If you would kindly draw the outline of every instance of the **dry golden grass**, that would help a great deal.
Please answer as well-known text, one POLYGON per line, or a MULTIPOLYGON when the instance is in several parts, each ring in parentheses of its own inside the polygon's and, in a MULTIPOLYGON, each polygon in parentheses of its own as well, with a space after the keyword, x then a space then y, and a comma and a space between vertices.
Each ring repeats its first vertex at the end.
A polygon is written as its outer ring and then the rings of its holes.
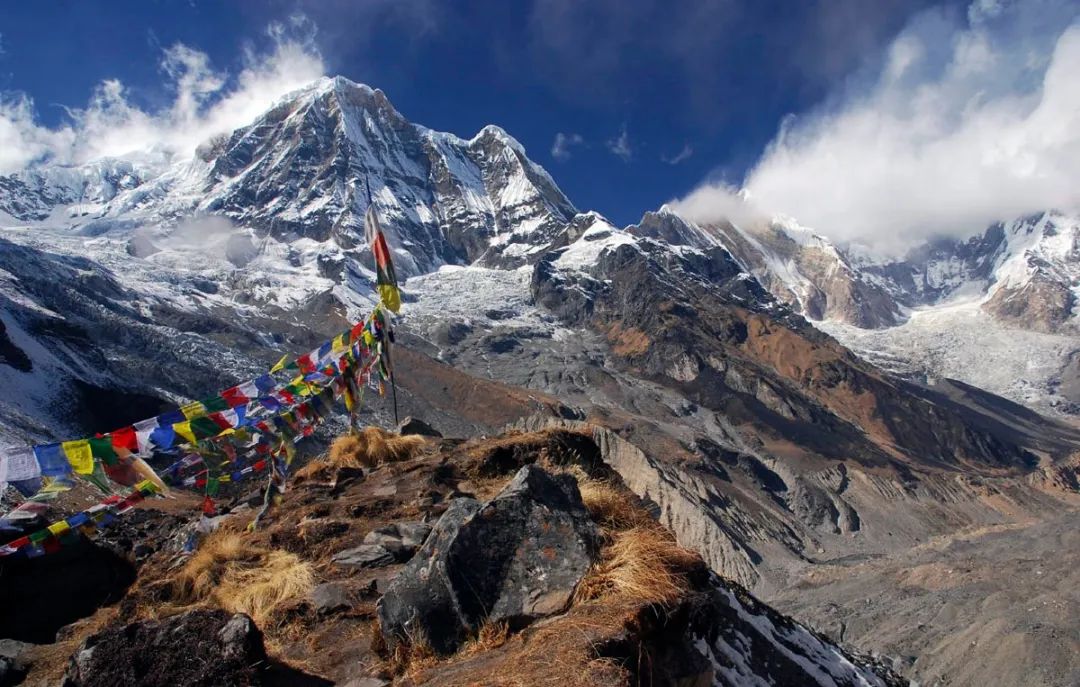
POLYGON ((693 553, 679 546, 667 531, 654 523, 617 532, 612 535, 612 541, 602 552, 600 562, 593 567, 579 585, 575 593, 575 601, 585 601, 608 597, 615 597, 640 603, 654 603, 665 604, 675 601, 689 590, 691 585, 688 575, 699 563, 699 558, 693 553))
POLYGON ((470 638, 457 652, 457 656, 465 657, 493 650, 502 646, 510 639, 509 626, 504 622, 486 622, 477 633, 475 637, 470 638))
POLYGON ((413 458, 428 441, 423 437, 414 435, 404 436, 395 435, 376 427, 367 427, 359 433, 340 436, 333 442, 327 456, 327 462, 334 467, 356 467, 371 468, 388 463, 405 461, 413 458))
POLYGON ((261 627, 267 626, 277 610, 294 601, 305 598, 314 587, 315 577, 311 564, 288 552, 263 548, 252 544, 240 534, 229 532, 217 532, 206 539, 198 550, 174 576, 171 581, 171 604, 183 607, 201 605, 216 606, 232 612, 246 613, 261 627))
POLYGON ((325 460, 313 460, 291 474, 290 480, 293 485, 298 485, 307 481, 328 479, 331 467, 325 460))
POLYGON ((622 530, 655 524, 648 512, 636 503, 634 497, 626 490, 604 480, 579 479, 578 484, 583 502, 591 517, 597 524, 608 530, 622 530))
MULTIPOLYGON (((411 632, 407 641, 398 641, 385 660, 385 667, 392 675, 408 677, 413 683, 419 683, 422 672, 438 664, 441 659, 434 650, 422 629, 411 632)), ((376 624, 373 630, 377 643, 385 648, 386 644, 380 627, 376 624)))

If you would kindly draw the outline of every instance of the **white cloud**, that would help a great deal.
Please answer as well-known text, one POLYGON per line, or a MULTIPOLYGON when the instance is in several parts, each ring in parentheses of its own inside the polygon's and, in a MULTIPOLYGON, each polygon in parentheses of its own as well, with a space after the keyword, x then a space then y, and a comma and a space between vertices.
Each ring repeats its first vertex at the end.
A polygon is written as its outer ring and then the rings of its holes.
MULTIPOLYGON (((756 204, 770 212, 785 213, 835 240, 861 242, 883 251, 898 252, 931 236, 967 236, 997 221, 1049 208, 1074 209, 1080 206, 1080 134, 1080 9, 1075 4, 1046 1, 1008 3, 980 0, 970 6, 966 19, 938 11, 921 14, 894 40, 879 73, 868 83, 855 84, 810 114, 788 118, 743 183, 756 204)), ((719 210, 731 204, 730 187, 707 183, 675 205, 683 213, 700 220, 717 219, 719 210)))
POLYGON ((575 133, 567 134, 559 131, 555 136, 551 150, 551 154, 553 158, 559 161, 564 161, 569 160, 572 156, 572 149, 584 144, 584 140, 582 136, 575 133))
POLYGON ((618 136, 615 138, 608 140, 606 144, 609 151, 621 159, 625 162, 629 162, 632 158, 633 152, 631 148, 626 125, 623 125, 618 136))
POLYGON ((661 159, 668 164, 673 165, 677 165, 690 158, 693 154, 693 149, 687 142, 677 154, 671 157, 661 156, 661 159))
POLYGON ((268 53, 262 54, 249 47, 244 54, 244 67, 233 77, 214 70, 206 54, 180 43, 163 50, 160 67, 173 93, 172 104, 158 112, 147 112, 132 104, 126 87, 118 80, 107 80, 98 85, 85 109, 68 109, 68 122, 52 129, 36 122, 32 100, 21 94, 8 94, 0 98, 0 173, 10 173, 40 160, 69 164, 151 150, 168 155, 190 155, 200 143, 214 135, 226 132, 251 122, 281 96, 305 85, 325 74, 324 63, 313 42, 314 27, 303 16, 294 16, 284 24, 272 24, 268 30, 272 46, 268 53))

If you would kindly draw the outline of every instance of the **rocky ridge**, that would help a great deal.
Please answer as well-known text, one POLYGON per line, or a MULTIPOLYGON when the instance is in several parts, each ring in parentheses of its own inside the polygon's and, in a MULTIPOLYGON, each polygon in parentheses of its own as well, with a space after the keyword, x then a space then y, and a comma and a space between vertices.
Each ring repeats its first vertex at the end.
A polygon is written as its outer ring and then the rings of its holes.
MULTIPOLYGON (((25 218, 4 218, 4 235, 24 256, 5 267, 3 373, 35 402, 5 412, 20 439, 57 432, 70 417, 57 411, 56 388, 99 380, 126 394, 145 394, 149 404, 225 386, 234 380, 198 379, 198 392, 183 384, 188 369, 255 370, 291 350, 315 343, 370 307, 370 262, 357 232, 369 182, 406 284, 397 362, 405 409, 464 432, 488 430, 536 411, 596 423, 636 443, 652 467, 639 473, 638 492, 664 494, 665 520, 685 545, 698 549, 715 570, 769 595, 806 568, 833 561, 882 556, 957 529, 1038 517, 1059 510, 1076 488, 1076 433, 994 396, 959 383, 916 384, 878 370, 811 325, 793 298, 810 280, 784 297, 732 238, 660 212, 623 231, 596 213, 578 214, 506 133, 490 127, 469 141, 408 124, 377 91, 339 80, 324 80, 287 98, 251 125, 204 146, 193 161, 135 161, 128 176, 80 190, 78 179, 100 178, 99 167, 85 168, 74 176, 35 172, 79 193, 38 193, 34 184, 4 185, 14 195, 37 193, 36 199, 3 206, 25 218), (80 287, 53 291, 33 271, 51 272, 80 287), (138 360, 153 348, 154 374, 138 360), (55 388, 33 387, 46 371, 55 388), (88 304, 73 303, 80 288, 89 293, 88 304), (67 343, 63 324, 80 328, 67 343)), ((861 278, 854 260, 805 235, 789 242, 777 233, 760 245, 808 247, 801 272, 834 277, 847 305, 829 306, 827 284, 822 312, 842 313, 882 294, 882 284, 843 288, 850 275, 861 278)), ((372 398, 373 419, 388 419, 387 404, 372 398)))
MULTIPOLYGON (((252 685, 529 684, 603 685, 660 684, 740 685, 757 681, 780 685, 900 685, 901 680, 874 660, 851 653, 762 604, 737 585, 711 573, 695 555, 674 546, 624 490, 588 434, 555 430, 536 433, 513 433, 483 440, 433 440, 428 449, 408 461, 366 469, 340 468, 318 460, 300 473, 294 486, 257 532, 235 539, 252 512, 243 506, 215 521, 218 531, 204 539, 195 555, 164 547, 144 560, 135 583, 119 604, 61 631, 61 643, 24 650, 19 657, 29 665, 28 684, 38 684, 66 668, 66 684, 88 686, 134 680, 151 684, 248 684, 252 685), (223 595, 192 599, 186 582, 211 559, 219 569, 219 586, 230 584, 232 566, 242 566, 248 585, 260 585, 263 574, 281 574, 279 585, 308 569, 315 579, 267 607, 256 607, 262 626, 236 611, 234 597, 223 595), (427 520, 432 526, 420 547, 398 559, 357 568, 330 563, 331 554, 370 536, 427 520), (603 581, 614 541, 649 531, 663 559, 640 559, 646 592, 603 581), (440 607, 471 618, 464 634, 449 630, 440 607), (670 576, 674 588, 648 592, 655 576, 670 576), (578 485, 605 493, 605 500, 582 496, 578 485), (637 524, 610 519, 617 511, 637 524)), ((158 517, 152 503, 140 508, 146 519, 158 517)))

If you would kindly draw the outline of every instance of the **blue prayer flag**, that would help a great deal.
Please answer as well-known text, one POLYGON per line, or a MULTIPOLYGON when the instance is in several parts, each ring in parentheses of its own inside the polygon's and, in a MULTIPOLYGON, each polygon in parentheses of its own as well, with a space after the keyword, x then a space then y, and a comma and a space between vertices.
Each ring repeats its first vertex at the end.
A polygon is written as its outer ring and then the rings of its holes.
POLYGON ((53 477, 58 477, 71 473, 72 467, 63 451, 62 446, 58 443, 53 443, 34 447, 34 453, 41 469, 42 476, 53 477))

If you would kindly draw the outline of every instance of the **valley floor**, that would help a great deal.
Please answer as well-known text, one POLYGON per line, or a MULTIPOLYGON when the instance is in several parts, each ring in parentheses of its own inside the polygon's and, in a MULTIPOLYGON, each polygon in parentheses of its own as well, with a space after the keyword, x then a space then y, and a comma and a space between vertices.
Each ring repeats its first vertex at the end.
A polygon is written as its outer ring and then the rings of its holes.
POLYGON ((910 550, 884 558, 838 565, 807 568, 800 579, 767 600, 778 608, 838 639, 846 639, 865 651, 873 651, 896 657, 893 668, 924 685, 1018 685, 1056 687, 1080 684, 1080 631, 1075 623, 1080 614, 1080 509, 1073 508, 1041 522, 980 528, 938 538, 910 550))

